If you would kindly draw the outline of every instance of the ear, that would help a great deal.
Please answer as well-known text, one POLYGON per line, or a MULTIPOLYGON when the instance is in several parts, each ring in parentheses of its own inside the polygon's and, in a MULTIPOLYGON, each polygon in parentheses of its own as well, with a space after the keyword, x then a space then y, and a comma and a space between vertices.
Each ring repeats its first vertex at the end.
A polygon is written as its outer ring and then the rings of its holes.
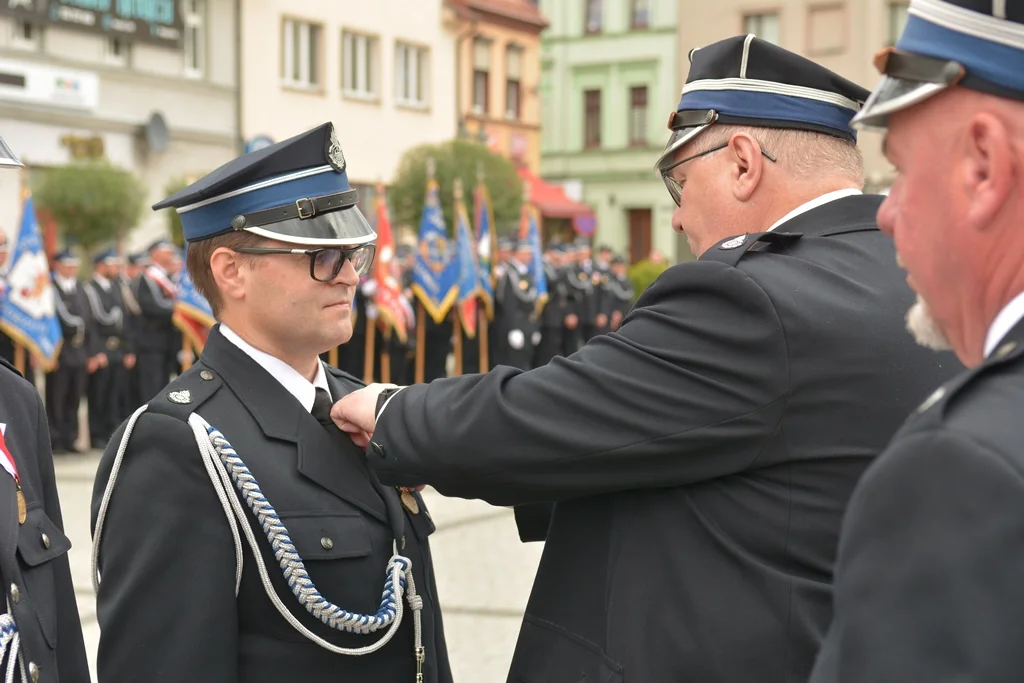
POLYGON ((746 133, 736 133, 731 137, 728 147, 731 153, 732 173, 732 191, 734 196, 738 201, 745 202, 750 199, 760 182, 763 170, 763 158, 760 147, 756 140, 746 133))
POLYGON ((225 247, 219 247, 213 253, 210 258, 211 273, 218 288, 225 301, 232 300, 244 300, 247 287, 246 283, 249 270, 242 261, 239 254, 225 247))
POLYGON ((964 181, 968 205, 967 219, 972 229, 983 232, 995 223, 994 218, 1002 209, 1014 187, 1013 141, 1007 128, 999 118, 983 111, 972 116, 968 122, 965 138, 964 181))

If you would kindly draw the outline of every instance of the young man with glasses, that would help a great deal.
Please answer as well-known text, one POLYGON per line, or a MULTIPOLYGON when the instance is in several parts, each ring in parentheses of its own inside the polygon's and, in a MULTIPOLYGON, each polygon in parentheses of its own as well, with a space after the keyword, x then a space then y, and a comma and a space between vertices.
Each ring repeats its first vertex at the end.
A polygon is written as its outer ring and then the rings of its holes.
POLYGON ((955 371, 954 358, 928 354, 904 334, 904 313, 912 300, 889 242, 873 221, 881 198, 860 195, 861 166, 850 121, 868 92, 814 63, 753 36, 738 36, 695 51, 660 167, 676 203, 672 226, 686 234, 699 260, 671 267, 642 294, 617 331, 596 337, 577 353, 528 372, 499 367, 489 373, 396 390, 373 386, 342 398, 332 413, 344 429, 372 436, 367 458, 384 483, 404 485, 431 483, 442 493, 520 507, 521 534, 547 540, 508 680, 667 681, 804 683, 831 615, 831 570, 843 510, 857 479, 915 404, 955 371), (551 515, 538 514, 547 501, 556 501, 551 515))
POLYGON ((359 211, 332 124, 326 125, 232 161, 154 208, 174 207, 182 217, 188 275, 209 301, 217 319, 198 361, 117 431, 103 457, 96 479, 92 513, 100 638, 98 664, 99 681, 213 681, 231 683, 298 681, 399 681, 451 682, 428 542, 434 528, 418 492, 383 486, 366 467, 362 452, 329 421, 330 404, 362 384, 356 378, 320 362, 319 354, 349 340, 354 289, 373 263, 375 233, 359 211))

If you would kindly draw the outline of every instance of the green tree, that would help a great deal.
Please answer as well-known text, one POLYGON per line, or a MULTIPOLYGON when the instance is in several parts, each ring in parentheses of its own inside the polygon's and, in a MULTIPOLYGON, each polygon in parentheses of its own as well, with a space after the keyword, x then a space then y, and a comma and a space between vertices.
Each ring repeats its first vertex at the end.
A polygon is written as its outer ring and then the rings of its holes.
POLYGON ((473 190, 476 186, 478 167, 482 170, 485 183, 490 193, 495 220, 499 232, 506 232, 518 224, 523 196, 523 183, 513 163, 501 155, 492 152, 479 143, 462 140, 455 140, 439 144, 418 146, 407 151, 403 156, 394 180, 388 191, 389 204, 396 224, 418 229, 424 203, 427 178, 427 160, 432 157, 436 163, 435 178, 439 184, 442 207, 449 232, 453 231, 453 178, 461 178, 464 191, 464 199, 472 221, 473 201, 473 190))
POLYGON ((90 252, 100 245, 116 240, 135 226, 141 214, 146 194, 146 188, 139 179, 130 172, 116 167, 104 160, 75 163, 46 170, 40 174, 32 189, 36 204, 49 212, 69 243, 80 245, 90 252))
POLYGON ((634 300, 640 296, 657 278, 669 266, 666 264, 660 264, 648 259, 645 259, 636 263, 629 268, 627 274, 634 288, 634 300))

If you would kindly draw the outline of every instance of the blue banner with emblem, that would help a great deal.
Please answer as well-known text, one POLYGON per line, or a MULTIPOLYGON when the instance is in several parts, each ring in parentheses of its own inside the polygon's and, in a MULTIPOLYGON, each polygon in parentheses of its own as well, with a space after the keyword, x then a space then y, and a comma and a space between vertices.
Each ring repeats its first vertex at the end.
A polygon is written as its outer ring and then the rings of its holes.
POLYGON ((174 323, 190 343, 195 353, 201 354, 210 330, 215 323, 211 306, 195 287, 186 269, 182 267, 177 285, 177 293, 173 318, 174 323))
POLYGON ((497 236, 494 227, 494 221, 488 189, 484 183, 480 181, 475 192, 475 222, 479 276, 480 297, 483 301, 487 319, 493 321, 494 313, 494 264, 493 259, 497 252, 497 236))
POLYGON ((449 242, 439 198, 439 186, 433 178, 428 180, 425 204, 420 223, 417 259, 414 270, 414 279, 411 290, 437 325, 444 321, 458 295, 459 262, 449 242))
POLYGON ((456 255, 459 275, 458 284, 458 313, 466 336, 471 339, 475 338, 477 329, 477 319, 478 299, 481 293, 475 245, 466 208, 459 188, 454 200, 456 227, 456 255))
POLYGON ((533 247, 533 256, 529 268, 537 295, 534 313, 539 314, 543 309, 549 299, 548 288, 544 266, 539 224, 539 213, 536 207, 530 203, 524 203, 522 211, 519 240, 526 239, 533 247))
POLYGON ((0 300, 0 329, 37 358, 45 370, 52 370, 60 352, 63 336, 56 310, 55 293, 31 194, 26 188, 23 192, 22 216, 16 243, 10 259, 10 267, 6 280, 7 285, 0 300))

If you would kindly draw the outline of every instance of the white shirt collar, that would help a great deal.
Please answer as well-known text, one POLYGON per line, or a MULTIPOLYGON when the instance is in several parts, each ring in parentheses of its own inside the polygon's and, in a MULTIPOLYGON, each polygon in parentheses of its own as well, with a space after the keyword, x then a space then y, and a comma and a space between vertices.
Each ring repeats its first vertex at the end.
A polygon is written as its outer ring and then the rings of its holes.
POLYGON ((54 272, 54 280, 65 294, 69 294, 75 291, 77 280, 73 278, 67 278, 54 272))
POLYGON ((94 281, 102 287, 105 291, 109 290, 110 284, 111 284, 109 280, 98 273, 94 273, 93 276, 94 281))
POLYGON ((986 337, 983 355, 987 358, 1009 331, 1015 327, 1018 322, 1024 319, 1024 291, 1016 295, 997 315, 991 324, 986 337))
POLYGON ((773 224, 767 231, 772 231, 784 223, 808 211, 835 200, 850 196, 862 194, 861 190, 851 188, 847 188, 827 193, 809 201, 795 208, 773 224))
POLYGON ((330 391, 322 361, 318 362, 316 379, 311 383, 295 369, 283 361, 271 355, 257 349, 240 337, 224 323, 220 323, 219 329, 223 336, 249 356, 272 376, 279 381, 282 386, 297 399, 307 412, 311 412, 314 402, 317 388, 323 388, 330 396, 330 391))

